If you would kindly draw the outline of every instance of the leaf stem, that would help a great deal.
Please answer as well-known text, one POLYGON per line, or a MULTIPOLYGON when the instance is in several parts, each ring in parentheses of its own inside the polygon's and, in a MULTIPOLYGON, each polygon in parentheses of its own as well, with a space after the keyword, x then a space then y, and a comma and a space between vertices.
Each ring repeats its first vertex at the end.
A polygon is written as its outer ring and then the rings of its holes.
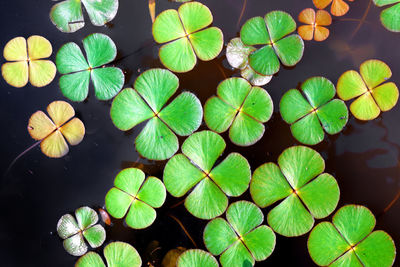
POLYGON ((172 214, 168 214, 169 218, 170 217, 178 223, 181 228, 190 240, 196 249, 197 248, 198 248, 197 244, 196 243, 189 233, 184 226, 180 220, 173 215, 172 214))
POLYGON ((4 177, 8 176, 7 175, 10 171, 14 165, 17 161, 19 159, 27 153, 38 145, 43 141, 41 140, 39 141, 38 141, 26 149, 22 152, 11 162, 3 176, 4 177))
POLYGON ((373 0, 369 0, 368 5, 359 23, 354 31, 351 36, 350 39, 352 39, 359 30, 364 22, 368 14, 371 7, 372 1, 373 0))
POLYGON ((397 193, 390 203, 385 207, 383 211, 378 217, 382 216, 385 213, 395 204, 400 197, 400 188, 397 193))
POLYGON ((237 27, 239 27, 240 22, 244 14, 247 4, 247 0, 244 0, 244 1, 241 11, 239 18, 237 22, 237 27))

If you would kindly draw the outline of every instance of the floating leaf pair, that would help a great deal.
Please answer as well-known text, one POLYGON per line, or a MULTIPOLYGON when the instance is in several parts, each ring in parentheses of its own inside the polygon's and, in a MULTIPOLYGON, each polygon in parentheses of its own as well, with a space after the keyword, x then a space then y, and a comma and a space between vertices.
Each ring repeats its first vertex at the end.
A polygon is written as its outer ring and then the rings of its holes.
POLYGON ((100 255, 94 252, 90 252, 83 256, 76 262, 75 267, 130 267, 138 267, 142 266, 142 261, 140 256, 136 249, 129 244, 122 242, 113 242, 104 247, 104 256, 106 260, 107 266, 104 262, 100 255))
POLYGON ((202 219, 211 219, 223 214, 228 205, 228 196, 240 196, 247 190, 250 181, 251 173, 249 164, 245 158, 237 153, 231 153, 218 165, 214 167, 215 163, 224 150, 226 146, 224 139, 219 135, 211 131, 201 131, 193 134, 185 140, 181 147, 182 154, 177 154, 168 161, 164 169, 163 181, 169 193, 175 197, 183 197, 188 191, 192 189, 185 201, 185 208, 193 215, 202 219))
POLYGON ((114 99, 111 109, 111 117, 115 126, 121 130, 126 131, 131 129, 140 123, 148 120, 145 127, 137 137, 135 143, 137 151, 144 157, 154 160, 164 160, 169 158, 175 154, 179 148, 179 143, 176 134, 182 136, 188 136, 198 129, 201 123, 203 114, 201 103, 195 95, 188 92, 184 92, 179 95, 168 105, 164 107, 171 96, 175 93, 179 86, 179 79, 171 72, 164 69, 151 69, 141 74, 136 80, 134 85, 134 89, 129 88, 125 89, 114 99))
MULTIPOLYGON (((337 16, 342 16, 346 14, 349 10, 349 5, 343 0, 313 0, 313 2, 316 8, 321 9, 325 9, 328 5, 332 3, 331 8, 330 10, 332 15, 337 16)), ((348 1, 352 2, 355 0, 349 0, 348 1)))
POLYGON ((310 145, 314 145, 320 143, 324 138, 326 132, 331 135, 339 133, 344 127, 348 120, 348 111, 344 101, 337 99, 333 99, 336 93, 334 85, 327 79, 323 77, 312 77, 305 81, 301 86, 301 92, 296 89, 292 89, 285 93, 282 98, 280 104, 280 109, 281 115, 284 121, 291 125, 291 131, 293 136, 302 143, 310 145))
POLYGON ((104 67, 104 65, 113 61, 117 54, 117 50, 113 41, 106 35, 98 33, 94 33, 83 39, 83 46, 86 54, 87 60, 85 58, 81 50, 78 45, 72 42, 63 45, 58 52, 56 58, 57 69, 62 75, 59 82, 60 88, 64 96, 73 101, 82 101, 86 99, 88 95, 89 85, 89 81, 92 80, 94 87, 96 97, 101 100, 108 100, 112 98, 121 90, 124 83, 124 74, 119 68, 113 67, 104 67))
POLYGON ((372 120, 378 117, 380 113, 392 109, 397 103, 399 96, 399 92, 396 84, 392 82, 384 83, 386 81, 393 75, 388 65, 379 60, 368 60, 360 65, 360 74, 354 70, 350 70, 341 75, 338 81, 337 88, 337 93, 340 98, 346 101, 356 98, 350 105, 350 110, 355 117, 360 120, 372 120))
POLYGON ((338 203, 340 194, 338 184, 334 177, 327 173, 323 173, 325 166, 324 160, 319 153, 312 149, 302 146, 295 146, 289 148, 282 152, 278 159, 279 166, 274 163, 266 163, 262 165, 254 171, 252 180, 250 186, 250 193, 255 203, 262 208, 269 206, 278 201, 284 199, 268 213, 268 223, 275 232, 288 237, 299 236, 304 234, 311 230, 314 224, 314 218, 318 219, 325 218, 334 211, 338 203))
POLYGON ((218 267, 219 265, 217 260, 209 253, 205 251, 198 249, 191 249, 182 253, 179 257, 176 264, 176 267, 218 267))
POLYGON ((392 266, 395 259, 396 249, 392 239, 385 231, 373 231, 376 222, 374 216, 369 209, 363 206, 355 205, 347 205, 338 210, 333 217, 332 222, 323 222, 318 224, 311 232, 308 240, 308 249, 311 257, 316 264, 320 266, 329 266, 333 267, 346 266, 356 267, 371 266, 388 267, 392 266))
POLYGON ((160 59, 164 66, 175 72, 186 72, 192 70, 196 64, 198 58, 204 61, 208 61, 217 57, 221 51, 223 46, 223 33, 218 27, 207 27, 212 23, 213 19, 211 12, 206 6, 198 2, 190 2, 181 5, 178 10, 171 9, 164 11, 158 15, 153 25, 153 36, 156 42, 164 45, 160 48, 159 53, 160 59))
POLYGON ((332 24, 332 19, 330 15, 327 11, 323 10, 317 10, 317 12, 311 8, 306 8, 299 14, 298 21, 308 25, 303 25, 298 27, 298 33, 302 38, 304 40, 310 40, 314 39, 316 41, 323 41, 327 39, 329 35, 329 29, 323 26, 328 26, 332 24))
POLYGON ((220 255, 220 262, 223 267, 236 266, 254 266, 255 261, 263 261, 271 255, 275 247, 276 239, 274 232, 267 225, 261 225, 264 219, 262 212, 257 206, 250 202, 246 201, 237 201, 229 206, 226 213, 226 220, 222 218, 216 218, 209 222, 205 228, 204 233, 204 241, 205 245, 210 252, 215 255, 220 255))
POLYGON ((116 16, 118 9, 118 0, 67 0, 59 3, 53 6, 50 12, 50 18, 52 22, 59 30, 63 32, 70 33, 74 32, 84 27, 85 23, 82 11, 82 3, 85 8, 93 25, 98 26, 102 26, 109 22, 116 16))
POLYGON ((260 17, 255 17, 248 20, 246 22, 242 27, 240 33, 241 41, 246 45, 250 46, 259 45, 263 45, 263 47, 251 53, 249 57, 249 65, 254 71, 262 75, 272 75, 278 72, 280 68, 280 60, 284 66, 293 66, 297 64, 303 56, 304 48, 304 43, 300 36, 296 34, 292 34, 296 29, 296 23, 288 13, 281 11, 273 11, 266 14, 264 18, 260 17))
POLYGON ((390 7, 389 7, 382 11, 380 15, 380 19, 384 27, 390 31, 395 32, 400 32, 400 0, 373 0, 374 4, 379 7, 387 6, 392 4, 396 4, 390 7))
POLYGON ((247 146, 254 144, 263 136, 265 129, 264 125, 271 117, 273 110, 273 103, 271 98, 267 91, 259 87, 252 87, 250 83, 241 78, 229 78, 220 83, 217 89, 217 95, 207 100, 204 109, 204 118, 207 125, 210 129, 218 133, 224 132, 230 128, 229 132, 229 136, 232 142, 238 145, 247 146))
POLYGON ((96 248, 102 245, 106 238, 106 234, 104 229, 98 222, 98 216, 96 212, 92 209, 86 206, 80 208, 75 211, 76 220, 72 215, 68 214, 62 216, 58 222, 57 227, 57 231, 59 236, 64 240, 63 245, 67 252, 75 256, 80 256, 86 253, 88 249, 88 247, 84 240, 86 240, 92 248, 96 248))
POLYGON ((272 75, 261 75, 257 73, 249 66, 248 62, 248 58, 251 53, 257 50, 255 47, 251 46, 244 45, 240 38, 233 38, 228 44, 226 50, 226 57, 230 65, 233 67, 241 70, 241 76, 250 82, 253 86, 262 86, 270 82, 272 75))
POLYGON ((158 208, 162 206, 166 197, 166 192, 163 184, 157 177, 151 177, 145 178, 145 174, 140 169, 132 168, 127 168, 120 172, 117 176, 114 182, 115 187, 114 187, 106 194, 105 203, 107 210, 111 216, 120 219, 127 215, 125 220, 128 226, 135 229, 142 229, 151 225, 156 218, 156 212, 153 208, 158 208))
POLYGON ((2 67, 2 76, 9 85, 16 87, 24 87, 29 82, 36 87, 44 87, 52 82, 56 73, 56 67, 52 61, 43 59, 50 57, 52 53, 52 45, 48 40, 40 36, 35 35, 28 38, 27 40, 23 37, 16 37, 8 42, 5 47, 3 53, 5 60, 10 61, 3 64, 2 67))
POLYGON ((47 106, 47 113, 49 114, 50 118, 42 111, 35 112, 30 118, 28 124, 28 131, 32 138, 36 140, 41 141, 40 145, 42 151, 47 157, 58 158, 62 157, 68 153, 69 149, 66 139, 70 145, 77 145, 82 141, 85 133, 85 128, 81 120, 77 118, 72 118, 75 116, 75 112, 72 106, 66 102, 62 101, 54 101, 47 106))

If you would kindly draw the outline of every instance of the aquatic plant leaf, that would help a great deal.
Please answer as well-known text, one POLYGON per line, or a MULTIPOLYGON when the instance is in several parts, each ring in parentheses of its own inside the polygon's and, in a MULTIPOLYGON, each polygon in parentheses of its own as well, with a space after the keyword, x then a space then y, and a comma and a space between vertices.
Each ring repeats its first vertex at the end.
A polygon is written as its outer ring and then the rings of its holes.
POLYGON ((399 96, 399 92, 397 87, 393 82, 389 82, 381 85, 377 87, 372 91, 372 95, 377 104, 381 110, 382 111, 387 111, 393 108, 396 104, 398 100, 399 96))
POLYGON ((280 68, 280 63, 278 58, 272 46, 271 45, 267 45, 262 48, 252 53, 249 57, 249 63, 252 69, 258 73, 262 75, 272 75, 278 72, 280 68))
POLYGON ((24 87, 29 82, 36 87, 44 87, 52 82, 56 73, 56 67, 52 61, 44 59, 49 57, 52 53, 52 47, 50 42, 42 36, 33 35, 26 39, 22 37, 16 37, 9 41, 4 48, 3 54, 5 59, 12 62, 7 62, 2 65, 2 75, 6 82, 10 85, 17 88, 24 87))
POLYGON ((192 188, 194 188, 185 201, 185 205, 188 211, 198 218, 207 219, 211 219, 222 214, 226 210, 228 203, 227 196, 239 196, 248 188, 248 184, 250 180, 250 168, 247 160, 237 153, 232 153, 220 164, 213 168, 216 161, 225 149, 226 145, 222 137, 211 131, 202 131, 193 134, 185 140, 181 148, 183 154, 176 155, 169 160, 166 165, 164 171, 164 180, 167 191, 177 197, 182 196, 192 188))
MULTIPOLYGON (((226 57, 229 63, 233 68, 237 68, 242 69, 246 67, 250 53, 256 50, 254 47, 245 45, 242 41, 241 38, 233 38, 228 44, 226 50, 226 57)), ((259 37, 258 33, 256 36, 259 37)), ((252 34, 252 31, 248 31, 251 32, 252 34)))
POLYGON ((60 238, 64 239, 63 245, 67 252, 75 256, 80 256, 86 253, 88 247, 85 242, 85 239, 93 249, 94 248, 101 246, 105 240, 106 233, 103 227, 98 222, 98 216, 96 212, 92 209, 86 206, 80 208, 75 211, 76 220, 72 215, 68 214, 65 215, 60 218, 57 224, 57 232, 60 238))
POLYGON ((113 98, 120 91, 123 86, 125 79, 124 75, 121 69, 113 67, 108 67, 104 68, 93 69, 91 72, 91 78, 94 86, 95 92, 96 97, 100 100, 107 100, 113 98))
POLYGON ((250 192, 254 202, 260 207, 264 208, 290 195, 292 191, 291 187, 282 173, 278 166, 274 163, 265 163, 256 169, 253 174, 252 181, 250 185, 250 192), (265 179, 266 176, 269 179, 265 179))
POLYGON ((229 135, 232 142, 242 146, 247 146, 255 143, 261 138, 264 132, 264 128, 263 124, 269 120, 273 111, 273 105, 272 100, 268 93, 263 89, 259 87, 251 87, 251 84, 244 79, 240 78, 229 78, 220 83, 217 89, 217 97, 212 97, 206 103, 205 108, 205 122, 210 129, 220 133, 225 131, 230 127, 229 135))
POLYGON ((301 59, 303 55, 304 51, 304 43, 302 39, 299 35, 295 34, 294 34, 277 41, 274 45, 275 51, 281 61, 283 65, 291 67, 292 66, 296 65, 301 59))
POLYGON ((118 0, 83 0, 79 1, 73 0, 67 0, 56 4, 53 6, 50 12, 50 18, 52 22, 59 30, 63 32, 70 33, 74 32, 84 27, 85 22, 82 13, 82 3, 86 10, 93 25, 98 26, 102 26, 113 19, 117 13, 118 7, 118 0))
POLYGON ((179 79, 171 72, 164 69, 151 69, 141 74, 137 79, 135 83, 135 89, 126 89, 114 99, 110 112, 113 123, 121 130, 128 130, 140 123, 144 121, 149 120, 142 131, 137 137, 135 142, 137 151, 144 157, 155 160, 164 160, 169 158, 176 153, 179 147, 178 139, 175 134, 183 136, 189 135, 198 129, 201 123, 202 113, 201 103, 193 94, 186 92, 182 93, 167 106, 164 107, 169 98, 175 93, 179 85, 179 79))
POLYGON ((367 60, 360 65, 360 73, 365 83, 369 89, 372 89, 376 87, 391 78, 392 74, 391 70, 387 64, 382 61, 378 60, 367 60))
POLYGON ((266 24, 272 43, 274 43, 296 30, 296 23, 289 13, 285 13, 287 12, 276 10, 278 11, 272 11, 266 14, 264 18, 266 23, 266 24))
POLYGON ((112 98, 121 90, 124 83, 124 74, 119 68, 111 67, 104 67, 104 65, 114 60, 116 56, 116 47, 113 41, 106 35, 98 33, 94 33, 83 39, 83 44, 87 57, 87 62, 78 46, 73 43, 69 43, 61 47, 56 57, 56 61, 57 67, 62 75, 59 84, 62 92, 66 97, 73 101, 83 101, 88 95, 89 80, 92 79, 96 97, 101 100, 108 100, 112 98))
MULTIPOLYGON (((121 242, 113 242, 104 247, 104 256, 106 260, 108 267, 139 267, 143 264, 139 254, 136 249, 127 243, 121 242)), ((96 252, 90 252, 80 258, 76 263, 75 267, 106 267, 101 257, 96 252)))
POLYGON ((203 111, 201 107, 201 104, 197 97, 193 94, 188 92, 184 92, 177 97, 164 109, 159 113, 159 117, 163 121, 176 133, 181 136, 185 136, 190 135, 193 131, 193 129, 197 128, 201 123, 203 115, 203 111))
POLYGON ((272 78, 272 75, 261 75, 255 72, 251 67, 247 65, 246 67, 241 70, 241 76, 247 80, 254 86, 262 86, 270 82, 272 78))
POLYGON ((186 251, 180 255, 177 261, 176 266, 179 267, 218 267, 219 265, 217 260, 209 253, 199 249, 192 249, 186 251))
POLYGON ((314 32, 315 30, 313 26, 311 25, 302 25, 298 27, 298 33, 303 40, 307 40, 308 41, 312 40, 314 37, 314 32))
MULTIPOLYGON (((331 14, 335 16, 342 16, 346 14, 349 10, 349 5, 343 0, 313 0, 314 5, 319 9, 325 9, 328 5, 332 3, 331 8, 331 14)), ((352 1, 354 0, 350 0, 348 1, 352 1)))
POLYGON ((70 119, 76 114, 72 106, 66 102, 62 101, 54 101, 48 105, 47 110, 50 118, 42 111, 35 112, 30 118, 28 124, 28 131, 33 139, 41 141, 40 145, 43 153, 49 157, 59 158, 67 154, 69 150, 68 145, 64 138, 65 137, 71 145, 77 145, 82 141, 85 133, 85 128, 82 122, 77 118, 70 119))
POLYGON ((50 18, 52 22, 59 30, 63 32, 70 33, 74 32, 84 27, 85 24, 84 19, 82 12, 81 2, 74 0, 67 0, 58 3, 53 6, 50 12, 50 18))
POLYGON ((245 22, 245 23, 242 27, 240 33, 240 38, 244 45, 256 45, 269 44, 271 43, 270 38, 264 19, 261 17, 253 17, 245 22))
POLYGON ((223 36, 222 32, 219 28, 213 27, 205 29, 212 23, 213 18, 209 8, 198 2, 188 2, 180 6, 177 13, 175 10, 167 10, 158 15, 153 24, 153 36, 156 42, 161 44, 166 43, 159 49, 159 56, 163 65, 169 69, 176 72, 186 72, 193 69, 197 62, 197 57, 205 62, 216 58, 221 51, 223 46, 223 36))
POLYGON ((400 10, 400 3, 397 4, 382 11, 380 15, 380 19, 384 27, 390 31, 395 32, 400 32, 400 14, 399 16, 400 10))
POLYGON ((83 39, 83 46, 86 53, 88 63, 91 68, 96 68, 109 63, 115 59, 117 52, 116 46, 110 37, 106 36, 108 35, 94 33, 90 35, 83 39))
POLYGON ((355 101, 354 100, 350 106, 350 110, 355 117, 360 120, 370 120, 374 119, 378 117, 380 113, 380 110, 371 94, 368 92, 358 97, 355 101))
POLYGON ((324 130, 329 134, 337 134, 344 128, 348 120, 348 112, 347 107, 343 101, 338 99, 333 99, 336 91, 334 85, 327 79, 323 77, 312 77, 305 81, 301 86, 302 93, 296 89, 292 89, 285 93, 281 99, 280 104, 280 110, 282 118, 291 126, 292 135, 299 141, 304 144, 313 145, 317 144, 323 140, 325 135, 324 130))
MULTIPOLYGON (((177 266, 177 262, 179 258, 180 255, 187 250, 186 248, 177 246, 179 247, 169 250, 164 256, 162 260, 161 265, 161 266, 166 267, 175 267, 177 266)), ((186 260, 184 260, 184 264, 186 264, 186 260)))
POLYGON ((325 266, 332 263, 330 266, 392 266, 395 258, 395 247, 392 238, 386 233, 382 231, 376 231, 372 232, 375 225, 375 217, 366 207, 354 205, 347 205, 338 210, 333 217, 333 224, 329 222, 323 222, 317 225, 310 234, 308 241, 308 250, 314 262, 321 266, 325 266))
POLYGON ((158 43, 165 43, 185 36, 186 34, 182 24, 180 20, 179 15, 177 11, 172 9, 163 11, 159 14, 153 24, 152 31, 154 39, 158 43))
POLYGON ((301 22, 307 24, 298 27, 298 32, 303 40, 310 40, 314 39, 316 41, 323 41, 327 39, 329 35, 329 30, 324 26, 328 26, 332 24, 332 19, 330 15, 327 11, 323 10, 317 10, 317 12, 311 8, 306 8, 299 13, 298 20, 301 22))
POLYGON ((326 40, 329 36, 329 30, 325 27, 316 27, 315 32, 315 40, 318 41, 322 41, 326 40))
POLYGON ((340 98, 345 101, 352 99, 359 96, 368 91, 368 89, 362 78, 359 73, 353 70, 349 70, 342 74, 339 79, 337 85, 337 93, 340 98))
POLYGON ((260 209, 252 203, 247 201, 238 201, 230 205, 226 213, 227 221, 221 218, 217 218, 209 222, 205 228, 204 233, 204 242, 208 250, 215 255, 220 255, 220 261, 223 266, 231 266, 235 265, 244 266, 253 266, 256 261, 264 260, 273 252, 275 245, 275 234, 269 227, 260 224, 263 222, 263 215, 260 209))
POLYGON ((211 27, 206 29, 189 35, 189 39, 198 58, 204 61, 208 61, 213 59, 217 57, 223 47, 223 33, 219 28, 215 27, 211 27))
POLYGON ((105 198, 105 202, 106 208, 110 215, 118 219, 123 218, 126 214, 126 222, 128 226, 134 229, 142 229, 151 225, 154 221, 156 217, 156 212, 153 208, 158 208, 162 206, 166 197, 165 187, 159 179, 155 177, 149 177, 145 180, 145 174, 140 169, 132 168, 127 168, 120 172, 117 176, 114 182, 114 187, 110 189, 105 198))
POLYGON ((211 12, 208 7, 204 5, 199 2, 194 2, 181 5, 178 10, 181 19, 186 32, 188 34, 198 31, 208 26, 212 23, 213 19, 211 12))

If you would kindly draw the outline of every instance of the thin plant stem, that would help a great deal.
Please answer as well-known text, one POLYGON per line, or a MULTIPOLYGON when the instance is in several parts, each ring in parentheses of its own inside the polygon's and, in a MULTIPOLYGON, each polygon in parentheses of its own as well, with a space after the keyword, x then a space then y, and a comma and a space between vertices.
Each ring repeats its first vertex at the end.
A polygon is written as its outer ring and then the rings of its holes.
POLYGON ((185 199, 182 200, 176 203, 171 206, 170 205, 170 209, 176 208, 177 207, 184 203, 185 199))
POLYGON ((368 14, 372 4, 372 0, 369 0, 368 5, 359 23, 356 28, 352 34, 350 38, 352 39, 356 34, 359 30, 364 22, 368 14))
POLYGON ((196 243, 189 233, 184 226, 180 220, 173 215, 169 214, 168 216, 170 217, 178 223, 181 228, 190 240, 196 249, 198 247, 196 243))
POLYGON ((6 177, 14 165, 17 161, 19 159, 31 150, 41 143, 42 140, 38 141, 32 145, 22 152, 11 162, 3 176, 4 177, 6 177))
POLYGON ((239 18, 237 22, 237 27, 239 27, 240 22, 244 14, 247 4, 247 0, 244 0, 244 1, 241 11, 239 18))
POLYGON ((387 212, 397 201, 400 197, 400 188, 397 193, 390 203, 385 207, 383 211, 380 215, 380 216, 387 212))

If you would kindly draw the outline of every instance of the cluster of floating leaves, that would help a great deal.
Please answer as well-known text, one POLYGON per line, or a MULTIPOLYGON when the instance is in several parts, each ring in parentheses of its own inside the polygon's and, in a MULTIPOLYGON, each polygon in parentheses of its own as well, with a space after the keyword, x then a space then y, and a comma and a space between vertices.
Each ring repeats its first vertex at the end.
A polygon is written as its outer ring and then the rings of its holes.
MULTIPOLYGON (((116 59, 116 45, 107 35, 97 33, 87 36, 83 41, 84 54, 76 43, 68 43, 62 46, 56 55, 56 64, 61 76, 59 85, 64 96, 73 101, 82 101, 87 98, 90 79, 93 84, 96 97, 101 100, 112 100, 111 118, 117 128, 126 132, 142 122, 148 121, 135 142, 136 150, 145 158, 156 160, 168 160, 164 168, 163 181, 136 168, 125 169, 119 173, 105 198, 106 211, 101 211, 107 225, 111 223, 108 214, 117 219, 125 218, 126 225, 134 229, 142 229, 150 226, 157 217, 156 209, 164 205, 167 190, 174 197, 186 196, 185 207, 195 217, 210 220, 204 230, 204 243, 209 252, 198 249, 181 250, 175 255, 173 264, 179 267, 218 267, 217 255, 222 266, 250 266, 269 257, 275 248, 276 233, 288 237, 300 236, 309 232, 308 247, 311 258, 320 266, 392 266, 396 252, 392 238, 384 231, 373 231, 376 219, 366 207, 352 205, 341 207, 333 217, 332 222, 322 222, 313 228, 315 220, 325 218, 335 211, 341 194, 336 179, 324 172, 325 164, 321 155, 313 149, 302 146, 292 146, 281 153, 277 164, 269 162, 260 166, 252 173, 247 159, 237 153, 231 153, 218 162, 227 145, 219 134, 229 130, 229 138, 235 144, 248 147, 261 139, 273 111, 273 102, 267 91, 259 86, 267 84, 282 66, 294 66, 302 59, 304 48, 303 39, 321 41, 328 37, 332 18, 325 10, 304 9, 299 16, 299 21, 305 24, 298 28, 299 35, 295 34, 296 23, 290 15, 282 11, 272 11, 261 17, 254 17, 245 22, 240 32, 240 37, 232 39, 227 46, 226 56, 232 66, 241 70, 241 78, 228 78, 219 84, 216 95, 207 101, 204 107, 204 121, 211 130, 196 132, 202 122, 203 109, 198 98, 190 92, 183 92, 170 102, 168 101, 179 89, 179 78, 171 72, 186 72, 192 70, 199 59, 205 61, 216 59, 223 47, 223 33, 218 27, 210 27, 214 19, 209 8, 198 2, 190 2, 181 5, 178 10, 170 9, 159 14, 153 23, 153 37, 161 45, 159 54, 162 64, 171 71, 163 69, 151 69, 141 74, 136 80, 133 87, 121 90, 125 81, 123 72, 117 67, 107 65, 116 59), (228 198, 241 196, 249 187, 253 202, 237 201, 230 205, 228 198), (264 217, 261 209, 275 205, 267 214, 268 225, 263 225, 264 217), (180 154, 178 136, 190 136, 183 142, 180 154)), ((380 60, 370 60, 361 64, 359 72, 352 70, 345 72, 337 83, 337 100, 335 86, 324 77, 313 77, 307 80, 297 89, 291 89, 284 94, 279 105, 282 118, 289 124, 294 137, 301 143, 315 145, 324 139, 325 133, 338 134, 348 122, 348 111, 344 101, 355 99, 350 106, 351 113, 359 120, 372 120, 396 105, 399 94, 396 84, 387 81, 392 75, 390 68, 380 60)), ((134 267, 142 265, 142 260, 135 248, 124 242, 111 242, 104 247, 104 257, 88 249, 102 247, 107 235, 96 211, 87 206, 75 210, 75 216, 68 214, 61 217, 57 225, 57 231, 67 252, 75 256, 82 256, 76 263, 77 267, 97 266, 134 267)), ((22 87, 29 82, 36 87, 47 86, 55 77, 57 67, 48 58, 52 53, 51 43, 40 35, 27 38, 19 37, 13 39, 4 47, 4 57, 8 62, 2 65, 2 76, 11 86, 22 87)), ((55 100, 47 108, 48 117, 42 110, 32 114, 28 124, 28 132, 40 144, 43 154, 57 158, 67 155, 70 145, 77 145, 84 137, 85 127, 69 103, 55 100)), ((50 13, 51 21, 63 32, 75 32, 84 26, 83 6, 93 25, 102 26, 114 18, 118 9, 118 0, 66 0, 54 5, 50 13)), ((399 0, 373 0, 377 6, 393 5, 382 12, 381 21, 389 30, 400 31, 399 0)), ((314 0, 315 7, 322 9, 331 5, 331 15, 342 16, 348 12, 349 6, 344 0, 314 0)))

